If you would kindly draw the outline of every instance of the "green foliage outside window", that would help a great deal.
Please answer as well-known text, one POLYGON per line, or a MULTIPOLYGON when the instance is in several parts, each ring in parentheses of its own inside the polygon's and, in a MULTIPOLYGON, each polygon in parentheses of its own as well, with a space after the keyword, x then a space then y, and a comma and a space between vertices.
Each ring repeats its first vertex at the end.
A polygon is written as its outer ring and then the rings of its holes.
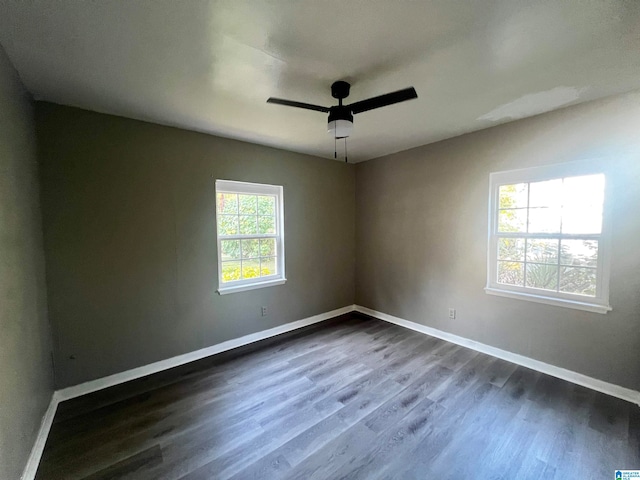
POLYGON ((274 274, 267 266, 258 267, 260 266, 245 266, 242 268, 240 262, 225 262, 223 264, 222 273, 223 281, 227 282, 241 279, 255 278, 262 276, 266 276, 274 274))

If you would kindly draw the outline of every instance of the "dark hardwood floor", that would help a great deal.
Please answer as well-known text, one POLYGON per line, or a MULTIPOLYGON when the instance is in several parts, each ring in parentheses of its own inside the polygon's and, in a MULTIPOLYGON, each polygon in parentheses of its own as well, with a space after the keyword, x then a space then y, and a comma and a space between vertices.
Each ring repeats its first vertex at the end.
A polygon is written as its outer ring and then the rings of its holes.
POLYGON ((60 404, 37 475, 37 479, 243 479, 613 479, 615 469, 640 469, 640 408, 630 403, 410 330, 353 314, 340 319, 281 336, 60 404))

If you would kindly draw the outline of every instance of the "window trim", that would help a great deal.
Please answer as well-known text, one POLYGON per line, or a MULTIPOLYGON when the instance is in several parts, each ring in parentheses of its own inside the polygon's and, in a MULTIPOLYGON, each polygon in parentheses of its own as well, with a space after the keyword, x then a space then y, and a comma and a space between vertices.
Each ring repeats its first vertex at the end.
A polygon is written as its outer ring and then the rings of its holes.
MULTIPOLYGON (((610 259, 611 245, 611 189, 609 188, 607 171, 599 161, 591 160, 535 167, 491 173, 489 185, 489 206, 488 215, 489 219, 487 261, 487 281, 485 289, 486 294, 494 295, 605 314, 613 309, 609 304, 610 259), (602 230, 600 234, 588 235, 574 235, 580 239, 589 237, 598 238, 598 254, 596 296, 592 297, 561 292, 549 292, 539 289, 501 284, 497 283, 497 250, 498 240, 502 235, 497 231, 499 203, 499 186, 518 183, 528 183, 588 174, 605 174, 605 183, 602 230)), ((558 235, 552 234, 531 234, 525 233, 522 238, 530 236, 534 238, 571 238, 569 234, 558 235)))
POLYGON ((280 285, 286 283, 284 251, 284 209, 283 186, 217 179, 215 183, 215 199, 216 203, 215 214, 216 236, 217 242, 218 286, 217 293, 221 295, 280 285), (223 193, 276 196, 276 234, 237 235, 221 237, 219 233, 218 224, 217 197, 218 193, 223 193), (222 268, 221 239, 245 239, 249 237, 262 238, 276 238, 276 256, 277 274, 249 279, 237 280, 225 283, 222 282, 222 268))

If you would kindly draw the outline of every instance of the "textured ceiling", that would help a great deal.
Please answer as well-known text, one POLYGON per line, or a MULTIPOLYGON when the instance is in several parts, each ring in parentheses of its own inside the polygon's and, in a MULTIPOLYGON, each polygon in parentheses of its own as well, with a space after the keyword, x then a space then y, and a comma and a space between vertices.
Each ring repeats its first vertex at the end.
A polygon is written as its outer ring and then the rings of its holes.
POLYGON ((348 147, 350 160, 360 161, 592 99, 640 88, 640 0, 553 0, 358 0, 231 0, 227 1, 157 0, 80 0, 16 1, 0 0, 0 41, 34 98, 250 141, 329 158, 333 158, 333 140, 326 132, 326 114, 266 104, 269 95, 329 106, 333 104, 329 86, 340 78, 353 83, 348 103, 414 85, 420 99, 357 115, 348 147))

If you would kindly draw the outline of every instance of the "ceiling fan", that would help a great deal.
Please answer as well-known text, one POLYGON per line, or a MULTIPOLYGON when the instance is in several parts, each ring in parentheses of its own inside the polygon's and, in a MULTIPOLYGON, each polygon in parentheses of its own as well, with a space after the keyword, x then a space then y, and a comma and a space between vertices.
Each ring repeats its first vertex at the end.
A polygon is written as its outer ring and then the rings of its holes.
POLYGON ((331 133, 335 139, 347 138, 351 134, 353 127, 353 115, 374 109, 417 98, 417 94, 414 88, 411 87, 364 100, 348 105, 343 105, 343 99, 349 96, 350 88, 350 84, 345 81, 336 81, 331 86, 332 97, 339 99, 339 105, 330 107, 327 107, 289 100, 271 97, 266 102, 270 103, 329 113, 328 120, 328 133, 331 133))

